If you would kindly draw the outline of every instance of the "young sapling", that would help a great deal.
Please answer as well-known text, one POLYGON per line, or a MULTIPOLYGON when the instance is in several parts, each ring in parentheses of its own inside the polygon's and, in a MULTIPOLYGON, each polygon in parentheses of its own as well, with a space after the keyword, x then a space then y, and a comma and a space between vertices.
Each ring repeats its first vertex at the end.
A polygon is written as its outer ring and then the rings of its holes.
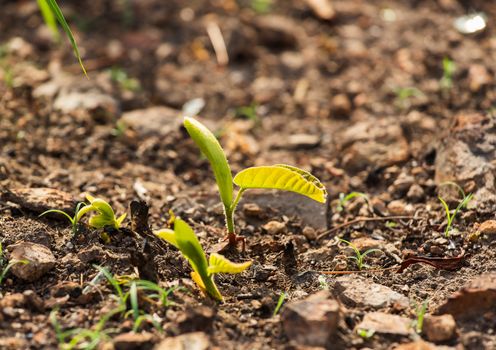
POLYGON ((260 188, 285 190, 301 194, 325 204, 327 193, 325 187, 316 177, 305 171, 289 165, 279 164, 268 166, 251 167, 241 171, 233 178, 226 156, 220 144, 212 132, 202 124, 193 118, 184 117, 184 126, 191 137, 209 161, 215 176, 224 210, 229 246, 235 247, 237 242, 245 240, 235 234, 234 211, 244 192, 249 189, 260 188), (233 182, 240 188, 234 198, 233 182))
POLYGON ((367 255, 372 253, 375 252, 383 252, 379 249, 369 249, 362 253, 360 251, 354 244, 346 240, 339 238, 340 241, 346 244, 351 248, 352 248, 355 254, 355 256, 348 257, 349 259, 353 259, 356 263, 359 270, 362 270, 363 268, 367 268, 370 266, 364 263, 364 259, 367 255))
POLYGON ((86 198, 91 204, 87 205, 80 209, 79 213, 80 217, 86 213, 90 211, 94 211, 98 212, 90 218, 88 222, 91 227, 96 228, 103 228, 107 226, 112 228, 119 229, 121 225, 127 214, 125 213, 120 216, 117 219, 111 206, 107 202, 100 198, 96 198, 86 193, 86 198))
POLYGON ((251 261, 240 263, 236 263, 232 262, 223 256, 215 253, 211 254, 208 261, 196 235, 192 229, 186 222, 179 218, 175 218, 174 223, 174 230, 168 229, 159 230, 154 232, 156 236, 166 241, 180 250, 180 251, 188 261, 193 270, 190 275, 194 281, 202 291, 218 301, 222 301, 223 298, 214 281, 214 274, 223 273, 235 274, 240 273, 246 269, 251 265, 251 261))
POLYGON ((427 309, 428 303, 428 299, 426 299, 421 305, 417 305, 416 310, 416 319, 413 323, 415 330, 418 334, 422 333, 424 320, 427 309))
POLYGON ((80 215, 81 210, 85 204, 86 203, 81 202, 76 205, 74 216, 72 217, 64 211, 56 209, 51 209, 46 211, 39 215, 39 217, 43 216, 50 213, 54 213, 62 215, 66 217, 70 222, 72 226, 72 234, 75 235, 77 234, 78 226, 80 220, 86 211, 81 213, 80 215))
POLYGON ((445 212, 447 223, 445 230, 445 238, 449 238, 451 233, 452 227, 453 222, 458 213, 463 209, 467 207, 470 201, 473 197, 473 193, 466 194, 462 188, 457 184, 453 182, 445 182, 440 185, 451 185, 456 187, 460 193, 462 197, 462 199, 452 213, 446 201, 442 197, 438 196, 439 200, 443 206, 445 212))
POLYGON ((447 57, 444 57, 442 63, 443 71, 443 75, 440 81, 440 86, 443 91, 447 91, 451 89, 453 85, 453 76, 456 70, 456 66, 454 62, 454 61, 447 57))

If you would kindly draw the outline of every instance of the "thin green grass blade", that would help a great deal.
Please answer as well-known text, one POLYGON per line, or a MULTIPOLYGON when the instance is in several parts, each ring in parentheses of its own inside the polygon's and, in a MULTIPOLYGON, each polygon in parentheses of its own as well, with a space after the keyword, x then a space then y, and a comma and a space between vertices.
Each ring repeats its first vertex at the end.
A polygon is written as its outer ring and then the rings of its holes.
POLYGON ((58 30, 57 23, 55 16, 47 2, 47 0, 37 0, 38 4, 39 7, 45 23, 47 27, 51 30, 53 37, 56 42, 60 42, 60 34, 58 30))
POLYGON ((83 64, 77 44, 70 28, 63 14, 55 0, 45 0, 50 8, 53 14, 61 26, 69 40, 73 48, 74 53, 77 58, 85 76, 88 77, 86 70, 83 64))

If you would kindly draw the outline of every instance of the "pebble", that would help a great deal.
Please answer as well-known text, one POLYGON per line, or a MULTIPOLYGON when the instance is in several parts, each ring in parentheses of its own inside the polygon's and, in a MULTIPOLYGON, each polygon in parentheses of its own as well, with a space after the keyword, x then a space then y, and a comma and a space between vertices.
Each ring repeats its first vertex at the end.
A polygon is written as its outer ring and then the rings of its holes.
POLYGON ((424 198, 425 194, 424 190, 423 189, 420 185, 416 184, 413 184, 409 189, 407 193, 407 198, 415 202, 419 202, 420 201, 424 198))
POLYGON ((29 263, 24 264, 19 263, 12 266, 11 271, 15 276, 26 281, 32 282, 38 279, 55 267, 56 260, 50 249, 43 245, 30 242, 23 242, 7 247, 7 250, 11 252, 9 258, 10 261, 15 260, 25 260, 29 263))
POLYGON ((153 334, 146 332, 139 333, 131 332, 118 334, 112 341, 113 342, 114 350, 148 350, 152 349, 154 337, 153 334))
POLYGON ((317 237, 316 230, 313 228, 309 226, 305 226, 302 232, 305 237, 309 240, 311 241, 316 239, 317 237))
POLYGON ((172 337, 167 338, 155 346, 152 350, 207 350, 211 348, 211 344, 209 338, 207 334, 203 332, 193 332, 191 333, 186 333, 178 336, 172 337))
POLYGON ((388 202, 387 208, 390 214, 393 215, 399 215, 397 216, 406 215, 411 215, 413 212, 413 206, 409 204, 407 204, 402 200, 394 200, 389 203, 388 202))
POLYGON ((488 220, 484 222, 479 226, 478 231, 483 234, 489 235, 493 235, 496 234, 496 220, 488 220))
POLYGON ((283 222, 273 221, 271 221, 261 227, 270 235, 274 235, 278 234, 283 233, 286 231, 286 224, 283 222))
MULTIPOLYGON (((4 201, 9 201, 19 205, 23 208, 27 209, 39 214, 50 209, 58 209, 72 215, 77 202, 74 196, 66 192, 50 188, 17 188, 15 189, 6 190, 1 193, 0 198, 4 201)), ((65 216, 57 215, 52 215, 53 218, 60 220, 66 220, 65 216)))
POLYGON ((336 332, 340 317, 340 309, 339 304, 336 300, 332 299, 328 291, 320 291, 300 301, 291 302, 285 305, 281 314, 282 325, 285 333, 290 339, 300 345, 309 346, 326 346, 332 337, 336 332))
POLYGON ((413 332, 411 325, 411 320, 407 318, 398 315, 394 315, 382 312, 373 312, 365 315, 364 318, 356 327, 357 330, 363 329, 367 330, 371 329, 375 330, 376 333, 383 334, 401 335, 406 336, 412 334, 413 332))
POLYGON ((434 316, 430 315, 425 318, 423 326, 423 331, 426 335, 427 339, 433 342, 444 342, 449 340, 456 336, 456 324, 455 320, 453 316, 449 314, 444 314, 446 315, 434 316))

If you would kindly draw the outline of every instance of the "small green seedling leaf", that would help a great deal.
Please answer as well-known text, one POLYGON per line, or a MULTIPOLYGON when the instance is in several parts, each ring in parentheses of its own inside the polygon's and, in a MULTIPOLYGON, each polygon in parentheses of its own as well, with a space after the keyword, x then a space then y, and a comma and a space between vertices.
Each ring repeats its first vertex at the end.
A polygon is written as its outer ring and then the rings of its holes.
POLYGON ((233 200, 233 185, 232 174, 225 154, 220 144, 211 131, 195 119, 188 117, 184 117, 184 126, 191 137, 209 161, 214 173, 219 190, 221 199, 225 207, 229 208, 233 200))
POLYGON ((99 198, 95 198, 87 193, 86 197, 90 204, 82 208, 79 213, 79 217, 83 215, 87 212, 92 210, 97 212, 97 214, 92 216, 89 220, 89 226, 96 228, 102 228, 108 226, 119 229, 122 223, 126 216, 126 214, 121 215, 119 218, 116 218, 113 210, 111 206, 104 200, 99 198))
POLYGON ((196 235, 190 226, 186 222, 179 218, 175 218, 174 223, 174 231, 165 229, 153 232, 156 236, 163 239, 169 243, 177 247, 188 261, 192 268, 191 277, 201 290, 216 300, 222 301, 223 299, 214 281, 214 275, 218 273, 229 273, 234 274, 242 272, 251 265, 251 262, 239 263, 235 263, 218 254, 212 254, 209 263, 196 235))
POLYGON ((301 194, 322 203, 325 203, 327 193, 324 186, 316 177, 305 171, 291 166, 278 164, 273 166, 264 166, 247 168, 238 173, 234 178, 234 183, 243 189, 260 188, 266 188, 284 190, 301 194))
POLYGON ((276 316, 280 310, 283 304, 286 297, 286 293, 284 292, 282 292, 279 297, 278 300, 276 307, 273 313, 273 316, 276 316))
POLYGON ((87 73, 82 61, 80 53, 77 44, 70 28, 66 21, 64 16, 57 3, 55 0, 45 0, 52 12, 66 34, 72 46, 75 55, 78 60, 82 70, 86 77, 87 73))
POLYGON ((50 7, 47 2, 47 0, 37 0, 38 4, 39 7, 45 23, 52 33, 53 37, 56 42, 59 42, 60 38, 60 36, 57 25, 57 21, 50 7))
POLYGON ((246 262, 242 263, 236 263, 232 262, 223 256, 216 253, 210 254, 208 272, 209 274, 224 273, 235 274, 240 273, 247 269, 252 263, 251 261, 246 262))

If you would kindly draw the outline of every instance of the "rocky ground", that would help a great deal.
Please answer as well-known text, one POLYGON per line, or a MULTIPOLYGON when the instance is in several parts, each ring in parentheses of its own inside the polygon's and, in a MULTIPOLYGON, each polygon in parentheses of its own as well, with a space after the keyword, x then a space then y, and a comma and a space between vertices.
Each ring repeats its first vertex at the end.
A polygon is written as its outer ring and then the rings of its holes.
POLYGON ((40 17, 35 1, 4 1, 0 15, 0 233, 2 269, 15 260, 30 261, 12 266, 0 285, 0 349, 55 349, 72 337, 61 338, 61 332, 76 329, 98 335, 98 349, 494 349, 496 345, 496 133, 495 102, 496 43, 495 38, 496 4, 486 1, 261 1, 104 1, 94 2, 60 1, 81 48, 89 79, 84 77, 67 44, 56 44, 40 17), (137 230, 133 199, 149 204, 149 225, 154 229, 166 227, 170 209, 193 226, 205 250, 211 253, 224 237, 223 214, 212 172, 182 126, 182 114, 194 114, 218 135, 235 173, 247 166, 289 163, 310 171, 325 183, 330 199, 325 205, 288 192, 248 191, 236 213, 237 231, 246 238, 247 250, 228 253, 231 260, 254 262, 242 275, 220 275, 217 281, 225 300, 221 305, 205 297, 190 279, 190 267, 177 250, 137 230), (91 282, 98 273, 96 265, 104 266, 120 281, 136 278, 154 280, 165 289, 174 288, 165 306, 140 293, 139 308, 150 317, 133 333, 133 314, 115 313, 99 328, 99 322, 118 305, 113 287, 104 280, 91 282), (109 201, 117 214, 128 213, 123 229, 103 232, 81 224, 76 236, 63 216, 38 216, 52 207, 72 213, 86 192, 109 201), (455 19, 482 10, 487 26, 467 34, 455 19), (456 182, 471 199, 457 214, 446 237, 447 220, 439 195, 453 212, 462 200, 460 192, 446 181, 456 182), (348 240, 360 251, 379 249, 364 258, 365 267, 359 271, 352 248, 337 238, 348 240), (342 204, 339 194, 364 193, 342 204), (283 292, 285 296, 281 310, 274 314, 283 292))

